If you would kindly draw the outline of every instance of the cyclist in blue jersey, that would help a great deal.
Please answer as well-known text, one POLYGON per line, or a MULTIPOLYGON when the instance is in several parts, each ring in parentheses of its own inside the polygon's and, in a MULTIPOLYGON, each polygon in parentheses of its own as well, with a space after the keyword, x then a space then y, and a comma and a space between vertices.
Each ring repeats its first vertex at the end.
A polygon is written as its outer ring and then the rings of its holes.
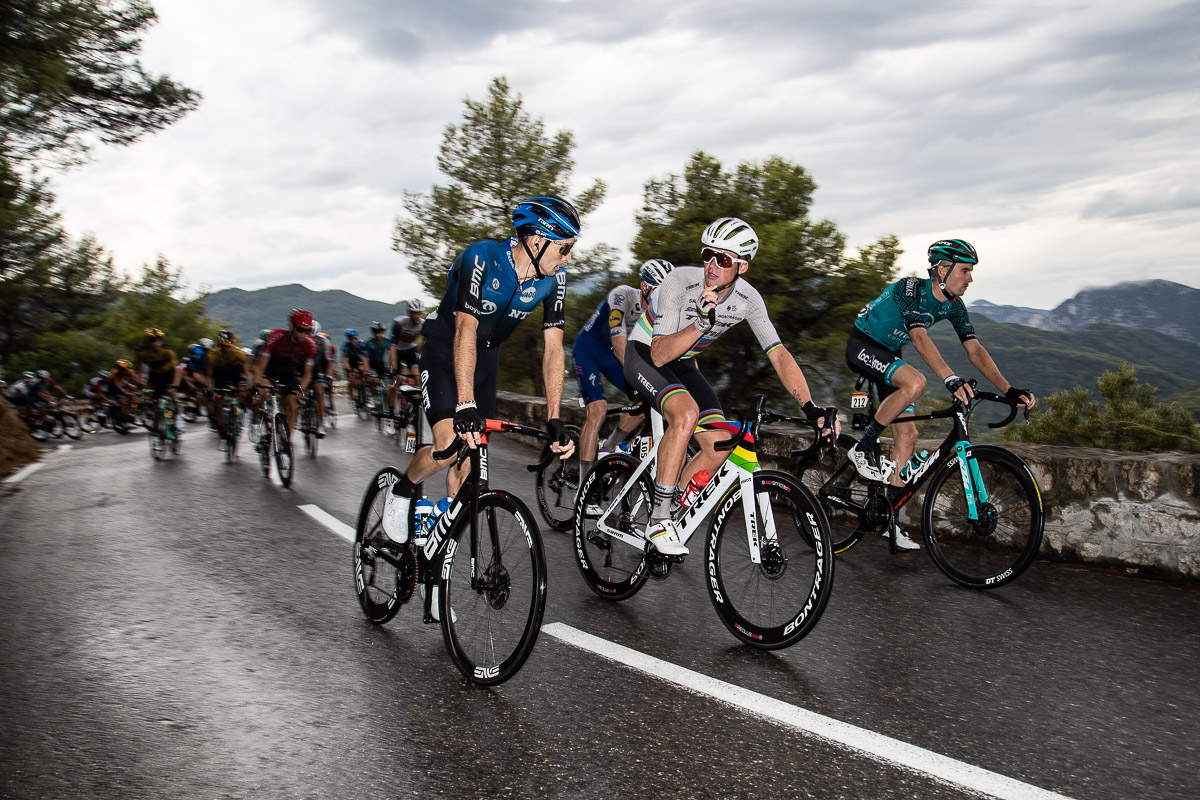
MULTIPOLYGON (((1033 409, 1036 399, 1032 392, 1011 386, 977 337, 961 297, 971 283, 978 256, 974 247, 962 239, 947 239, 935 242, 928 249, 930 279, 904 278, 888 286, 883 293, 860 311, 846 349, 846 362, 852 371, 865 376, 876 385, 881 401, 860 442, 849 451, 849 457, 862 477, 903 487, 905 478, 895 466, 907 464, 915 447, 918 434, 915 422, 892 425, 894 441, 892 459, 875 465, 871 456, 880 433, 902 414, 913 413, 913 405, 923 393, 927 384, 923 373, 903 360, 902 347, 911 342, 930 369, 943 380, 947 390, 964 403, 973 395, 970 386, 949 367, 928 335, 927 329, 939 320, 949 319, 972 364, 1010 399, 1033 409)), ((899 531, 896 543, 903 549, 920 549, 918 544, 899 531)))
MULTIPOLYGON (((586 410, 586 418, 579 439, 580 478, 587 474, 597 454, 599 432, 608 411, 601 377, 605 377, 620 391, 630 394, 624 375, 625 353, 628 337, 648 304, 651 293, 674 267, 670 262, 660 259, 650 259, 641 266, 639 290, 623 284, 612 289, 581 329, 573 344, 573 354, 579 386, 586 410)), ((635 430, 640 418, 623 414, 602 449, 609 452, 635 430)))
MULTIPOLYGON (((432 451, 446 449, 457 435, 474 448, 479 444, 488 417, 495 417, 499 347, 525 317, 541 305, 543 315, 544 349, 542 363, 552 448, 567 459, 575 450, 559 417, 564 365, 563 328, 565 323, 566 265, 581 229, 578 214, 569 202, 550 194, 527 199, 517 206, 511 218, 517 235, 505 241, 486 240, 474 243, 456 258, 449 270, 446 291, 437 309, 425 321, 420 367, 424 408, 433 432, 433 445, 417 452, 404 475, 388 493, 383 516, 384 533, 398 544, 408 541, 407 516, 417 485, 454 461, 434 461, 432 451)), ((463 475, 452 470, 447 478, 448 494, 455 495, 463 475)))

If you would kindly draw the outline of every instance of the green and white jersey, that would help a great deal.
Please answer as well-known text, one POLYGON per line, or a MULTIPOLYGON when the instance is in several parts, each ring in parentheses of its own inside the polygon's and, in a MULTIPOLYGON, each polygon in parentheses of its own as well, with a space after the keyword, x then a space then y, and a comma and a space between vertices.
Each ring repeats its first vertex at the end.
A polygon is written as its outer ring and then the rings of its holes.
POLYGON ((940 320, 949 319, 962 342, 977 338, 964 304, 959 298, 943 302, 937 300, 933 293, 931 279, 904 278, 888 286, 883 293, 860 311, 855 324, 856 329, 893 351, 898 351, 912 340, 908 332, 914 328, 928 328, 940 320))

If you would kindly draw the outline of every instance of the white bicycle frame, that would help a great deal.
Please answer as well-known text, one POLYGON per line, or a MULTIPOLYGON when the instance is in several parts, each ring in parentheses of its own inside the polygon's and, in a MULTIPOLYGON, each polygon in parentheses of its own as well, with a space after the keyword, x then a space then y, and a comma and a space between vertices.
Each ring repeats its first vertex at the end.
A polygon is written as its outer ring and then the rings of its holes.
MULTIPOLYGON (((750 466, 746 467, 733 463, 727 456, 718 471, 700 491, 693 503, 678 522, 681 539, 685 544, 699 529, 701 524, 715 508, 720 499, 736 483, 740 483, 742 496, 746 497, 753 493, 753 473, 759 469, 756 452, 744 451, 750 458, 743 458, 750 466)), ((597 525, 599 531, 638 550, 644 550, 647 542, 642 532, 626 533, 611 525, 607 521, 620 502, 637 483, 640 476, 655 464, 664 429, 663 416, 655 409, 651 409, 651 438, 648 450, 644 439, 640 464, 617 496, 612 499, 600 515, 597 525)), ((760 563, 760 539, 755 507, 762 519, 763 537, 770 542, 778 538, 768 492, 757 494, 756 503, 742 503, 748 544, 752 564, 760 563)), ((646 499, 641 497, 632 512, 637 515, 646 499)))

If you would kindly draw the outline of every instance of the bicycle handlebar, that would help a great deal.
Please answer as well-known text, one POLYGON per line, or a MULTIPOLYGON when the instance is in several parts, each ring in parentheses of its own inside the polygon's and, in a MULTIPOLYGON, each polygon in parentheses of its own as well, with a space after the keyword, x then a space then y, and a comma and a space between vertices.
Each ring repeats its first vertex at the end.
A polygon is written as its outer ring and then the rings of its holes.
MULTIPOLYGON (((486 419, 484 432, 516 433, 542 439, 549 439, 549 434, 546 430, 498 420, 486 419)), ((455 440, 443 450, 433 452, 432 457, 436 460, 444 460, 468 448, 466 441, 456 436, 455 440)))

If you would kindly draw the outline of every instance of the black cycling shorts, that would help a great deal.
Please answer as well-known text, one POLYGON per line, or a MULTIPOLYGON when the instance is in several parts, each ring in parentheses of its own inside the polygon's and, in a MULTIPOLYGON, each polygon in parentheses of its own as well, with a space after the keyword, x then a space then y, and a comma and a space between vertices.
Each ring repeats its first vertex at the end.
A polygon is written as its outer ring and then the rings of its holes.
MULTIPOLYGON (((894 351, 887 348, 855 327, 849 338, 845 358, 850 369, 857 374, 864 376, 875 385, 880 402, 897 390, 891 385, 891 378, 898 369, 907 364, 902 357, 902 351, 894 351)), ((904 413, 909 414, 916 413, 911 405, 904 413)))
MULTIPOLYGON (((457 383, 454 372, 453 343, 444 341, 439 337, 428 337, 422 349, 419 362, 423 406, 430 426, 443 419, 453 419, 458 401, 457 383)), ((485 418, 495 418, 499 355, 499 347, 477 348, 474 384, 474 397, 478 411, 485 418)))
POLYGON ((699 414, 697 425, 709 425, 724 421, 723 409, 719 399, 709 383, 700 372, 694 358, 678 359, 662 366, 655 366, 650 356, 650 346, 640 342, 628 342, 625 352, 624 375, 628 388, 650 401, 662 413, 664 401, 681 392, 689 394, 698 406, 699 414))
POLYGON ((420 353, 416 347, 405 350, 396 350, 397 364, 410 368, 418 365, 420 360, 420 353))
POLYGON ((267 380, 281 384, 288 388, 295 389, 299 387, 303 372, 301 365, 293 358, 275 356, 270 358, 263 374, 267 380))

